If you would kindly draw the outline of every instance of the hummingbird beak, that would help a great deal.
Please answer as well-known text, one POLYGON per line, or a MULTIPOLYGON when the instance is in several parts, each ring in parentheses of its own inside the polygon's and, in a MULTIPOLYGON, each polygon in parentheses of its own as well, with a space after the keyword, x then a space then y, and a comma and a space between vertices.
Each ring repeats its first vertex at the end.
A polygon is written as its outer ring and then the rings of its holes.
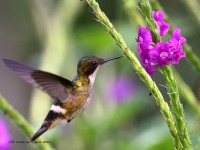
POLYGON ((113 57, 102 59, 101 65, 102 64, 103 64, 109 61, 123 57, 124 56, 116 56, 118 57, 113 57))

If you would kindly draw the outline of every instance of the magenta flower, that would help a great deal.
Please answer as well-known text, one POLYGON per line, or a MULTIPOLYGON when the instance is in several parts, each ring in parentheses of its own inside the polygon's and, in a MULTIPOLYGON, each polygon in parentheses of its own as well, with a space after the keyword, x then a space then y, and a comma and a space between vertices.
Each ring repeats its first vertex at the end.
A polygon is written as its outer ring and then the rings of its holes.
POLYGON ((138 47, 137 48, 140 55, 140 58, 143 64, 148 65, 150 65, 151 61, 150 63, 150 58, 149 53, 151 50, 151 46, 149 46, 146 44, 145 44, 141 43, 143 44, 138 44, 138 47))
POLYGON ((151 66, 146 66, 145 68, 148 73, 151 74, 155 74, 156 72, 156 70, 151 66))
POLYGON ((168 42, 160 42, 156 43, 156 44, 154 48, 155 49, 149 52, 149 53, 152 63, 151 65, 154 66, 164 66, 168 64, 171 59, 170 56, 170 43, 168 42))
MULTIPOLYGON (((186 42, 186 38, 180 36, 181 30, 177 28, 175 28, 169 41, 164 42, 162 41, 155 43, 153 43, 151 34, 150 29, 139 26, 138 29, 138 36, 136 40, 138 42, 137 49, 139 53, 140 58, 142 62, 145 66, 146 70, 149 74, 155 74, 156 72, 155 67, 160 67, 168 65, 170 63, 174 64, 178 64, 181 58, 186 56, 186 54, 182 49, 183 44, 186 42)), ((169 24, 163 21, 164 15, 161 11, 156 11, 158 12, 152 11, 152 15, 156 22, 161 36, 165 35, 168 31, 170 26, 169 24)))
POLYGON ((147 45, 151 45, 150 44, 152 41, 152 37, 151 32, 147 29, 141 26, 138 26, 138 38, 135 40, 139 43, 146 43, 147 45))
POLYGON ((178 64, 178 62, 179 62, 181 58, 186 56, 186 53, 182 51, 182 47, 183 45, 186 41, 186 39, 185 38, 180 36, 180 34, 181 30, 176 28, 175 28, 170 39, 170 51, 171 57, 173 57, 172 61, 170 62, 173 64, 178 64))
POLYGON ((155 12, 157 11, 153 11, 152 14, 152 16, 156 22, 157 26, 158 29, 161 37, 163 36, 169 31, 170 25, 169 23, 163 21, 164 17, 164 16, 163 12, 159 10, 160 11, 155 12))
POLYGON ((4 121, 0 119, 0 149, 3 150, 9 150, 11 145, 10 145, 9 141, 11 140, 11 137, 7 128, 7 126, 4 121))

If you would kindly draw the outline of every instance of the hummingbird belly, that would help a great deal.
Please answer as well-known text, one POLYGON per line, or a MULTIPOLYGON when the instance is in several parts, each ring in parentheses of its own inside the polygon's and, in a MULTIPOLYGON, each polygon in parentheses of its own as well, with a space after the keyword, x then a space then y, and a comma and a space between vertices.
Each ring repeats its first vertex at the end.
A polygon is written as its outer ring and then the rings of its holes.
POLYGON ((83 110, 87 107, 91 100, 91 95, 93 94, 89 93, 91 94, 82 94, 70 97, 70 99, 65 103, 63 103, 65 104, 61 107, 66 110, 65 114, 63 115, 64 119, 68 120, 68 122, 69 122, 83 111, 85 111, 83 110))

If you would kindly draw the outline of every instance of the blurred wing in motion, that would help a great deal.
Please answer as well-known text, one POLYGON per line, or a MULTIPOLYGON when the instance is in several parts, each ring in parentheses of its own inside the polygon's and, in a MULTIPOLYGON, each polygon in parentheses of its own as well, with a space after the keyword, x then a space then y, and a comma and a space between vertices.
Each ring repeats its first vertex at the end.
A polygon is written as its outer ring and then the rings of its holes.
POLYGON ((37 88, 41 90, 46 93, 53 98, 58 100, 62 102, 62 103, 66 102, 71 90, 72 90, 73 84, 72 82, 66 79, 61 77, 54 74, 39 70, 32 68, 28 66, 24 65, 12 60, 4 59, 3 60, 6 66, 16 73, 17 75, 28 83, 37 88))

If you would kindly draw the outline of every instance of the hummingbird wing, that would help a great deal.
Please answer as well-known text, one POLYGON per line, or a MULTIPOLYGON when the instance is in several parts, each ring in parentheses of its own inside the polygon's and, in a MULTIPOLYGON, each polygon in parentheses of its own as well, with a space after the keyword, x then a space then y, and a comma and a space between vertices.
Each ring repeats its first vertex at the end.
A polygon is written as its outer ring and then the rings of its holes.
POLYGON ((69 95, 72 89, 73 85, 74 84, 70 81, 57 75, 47 72, 35 69, 25 65, 12 60, 4 59, 3 60, 6 66, 16 73, 17 75, 28 83, 37 88, 41 90, 46 93, 53 98, 58 100, 62 102, 62 103, 66 102, 69 95))

